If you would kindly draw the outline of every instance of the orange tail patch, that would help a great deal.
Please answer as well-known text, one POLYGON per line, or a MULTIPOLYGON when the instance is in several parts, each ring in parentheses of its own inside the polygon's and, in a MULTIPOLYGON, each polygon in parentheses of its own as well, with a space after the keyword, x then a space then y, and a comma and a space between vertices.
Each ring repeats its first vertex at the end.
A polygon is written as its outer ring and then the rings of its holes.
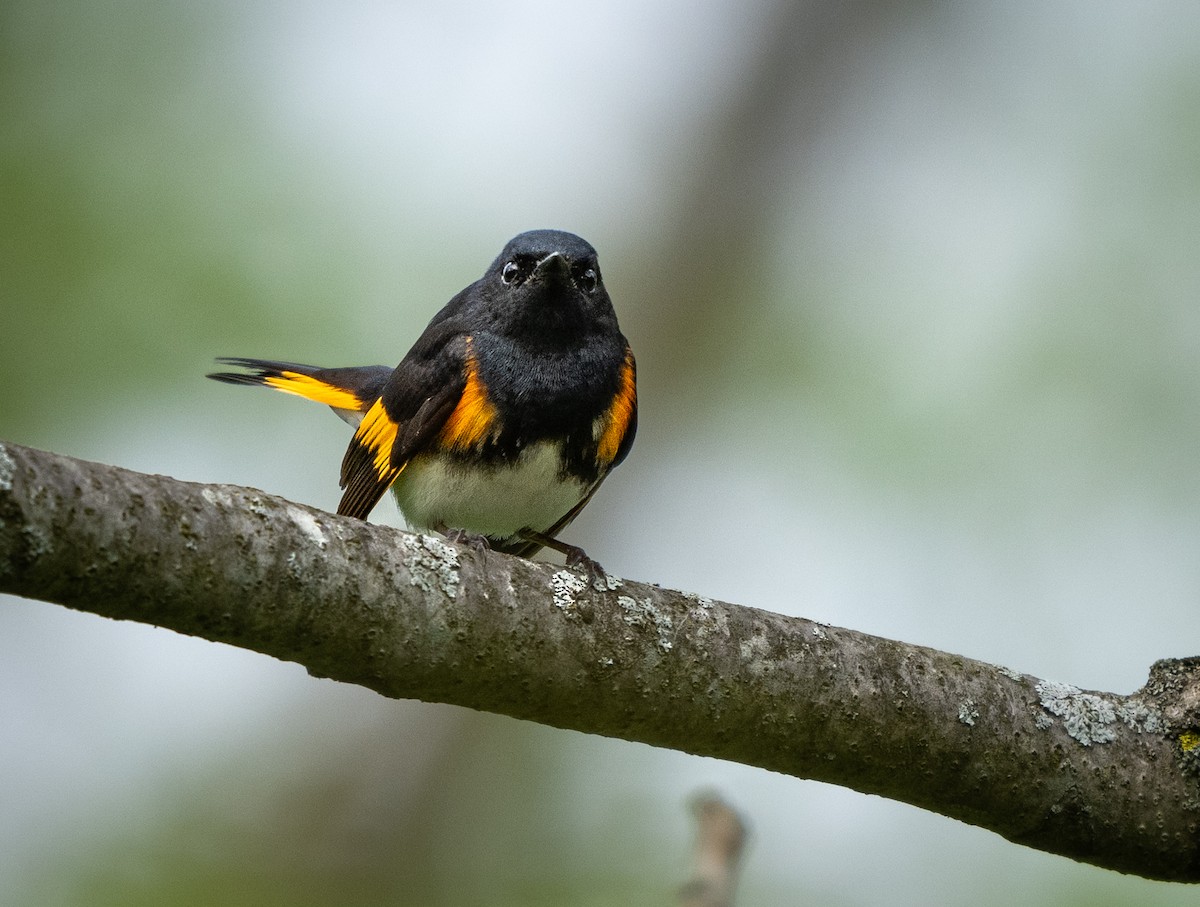
POLYGON ((360 411, 364 404, 353 392, 327 383, 311 376, 291 371, 284 370, 277 376, 267 376, 262 379, 262 383, 273 388, 339 409, 355 411, 360 411))

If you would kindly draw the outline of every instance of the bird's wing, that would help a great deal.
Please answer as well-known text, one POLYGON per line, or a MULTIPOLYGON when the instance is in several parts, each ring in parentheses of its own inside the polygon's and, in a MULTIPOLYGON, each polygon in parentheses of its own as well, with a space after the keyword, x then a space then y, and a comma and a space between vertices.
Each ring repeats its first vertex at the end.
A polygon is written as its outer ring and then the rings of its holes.
POLYGON ((380 395, 367 410, 352 439, 343 460, 341 482, 344 492, 337 513, 364 519, 404 469, 411 458, 434 443, 451 448, 471 446, 490 434, 494 427, 495 413, 480 383, 471 350, 471 338, 457 318, 435 319, 388 379, 380 395))

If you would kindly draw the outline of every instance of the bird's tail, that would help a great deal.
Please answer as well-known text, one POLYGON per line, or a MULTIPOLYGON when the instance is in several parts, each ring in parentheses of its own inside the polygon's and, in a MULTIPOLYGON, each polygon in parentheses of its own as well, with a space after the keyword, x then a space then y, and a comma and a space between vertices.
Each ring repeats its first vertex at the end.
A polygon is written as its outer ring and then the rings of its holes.
POLYGON ((385 366, 371 366, 328 369, 288 362, 248 358, 218 358, 217 363, 246 370, 242 372, 220 372, 208 374, 209 378, 231 384, 269 387, 330 406, 337 415, 352 425, 357 425, 364 414, 379 397, 393 369, 385 366))

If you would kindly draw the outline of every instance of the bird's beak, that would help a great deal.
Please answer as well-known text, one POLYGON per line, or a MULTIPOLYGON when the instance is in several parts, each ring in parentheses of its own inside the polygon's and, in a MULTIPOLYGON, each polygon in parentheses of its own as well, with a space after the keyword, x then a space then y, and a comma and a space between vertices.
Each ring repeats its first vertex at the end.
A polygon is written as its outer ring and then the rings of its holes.
POLYGON ((566 284, 570 282, 570 265, 567 259, 559 252, 553 252, 538 262, 535 268, 535 275, 545 283, 550 284, 559 283, 566 284))

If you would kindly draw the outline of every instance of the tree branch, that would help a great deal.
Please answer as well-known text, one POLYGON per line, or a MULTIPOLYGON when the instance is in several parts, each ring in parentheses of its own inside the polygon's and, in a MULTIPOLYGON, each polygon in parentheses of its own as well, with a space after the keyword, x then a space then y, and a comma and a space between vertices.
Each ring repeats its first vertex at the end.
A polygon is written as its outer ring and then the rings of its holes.
POLYGON ((245 488, 187 483, 0 443, 0 590, 115 618, 141 621, 301 663, 313 674, 365 686, 387 696, 457 704, 548 724, 730 760, 900 800, 995 831, 1011 841, 1114 869, 1160 879, 1200 882, 1200 658, 1157 662, 1144 689, 1130 696, 1086 692, 959 656, 794 618, 627 581, 612 590, 594 591, 572 571, 335 516, 245 488))

